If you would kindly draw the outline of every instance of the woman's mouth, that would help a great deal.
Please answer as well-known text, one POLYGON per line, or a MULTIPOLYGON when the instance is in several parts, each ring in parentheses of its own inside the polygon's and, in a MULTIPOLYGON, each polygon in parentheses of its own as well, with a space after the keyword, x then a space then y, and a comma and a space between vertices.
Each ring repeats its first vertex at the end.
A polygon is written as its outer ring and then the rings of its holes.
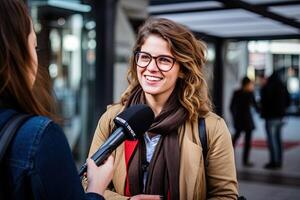
POLYGON ((144 78, 145 76, 146 80, 151 81, 159 81, 163 79, 163 78, 155 76, 144 75, 144 78))

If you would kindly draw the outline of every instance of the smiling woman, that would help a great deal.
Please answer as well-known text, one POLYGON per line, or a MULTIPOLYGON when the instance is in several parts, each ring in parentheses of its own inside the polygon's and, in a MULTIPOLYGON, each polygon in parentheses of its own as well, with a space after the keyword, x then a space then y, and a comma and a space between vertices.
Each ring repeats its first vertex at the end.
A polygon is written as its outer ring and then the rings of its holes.
POLYGON ((107 190, 105 194, 106 199, 150 199, 169 199, 176 200, 180 199, 199 200, 210 198, 237 199, 237 185, 231 136, 223 119, 211 112, 212 106, 209 98, 207 85, 203 71, 205 64, 205 53, 206 49, 204 43, 196 39, 192 33, 185 27, 170 20, 158 18, 149 18, 139 30, 136 43, 133 50, 128 73, 129 86, 121 97, 120 103, 109 108, 99 121, 90 150, 90 156, 94 153, 114 129, 113 120, 116 115, 124 109, 137 104, 148 104, 155 113, 155 120, 147 132, 136 142, 127 141, 115 151, 115 175, 113 179, 114 190, 107 190), (205 118, 208 146, 208 151, 206 159, 207 166, 205 169, 201 145, 198 133, 198 118, 205 118))

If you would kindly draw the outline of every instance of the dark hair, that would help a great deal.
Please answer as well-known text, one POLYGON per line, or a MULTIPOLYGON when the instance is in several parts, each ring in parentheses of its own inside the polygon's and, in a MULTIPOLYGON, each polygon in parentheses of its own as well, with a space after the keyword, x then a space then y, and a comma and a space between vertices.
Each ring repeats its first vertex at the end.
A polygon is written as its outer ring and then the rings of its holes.
POLYGON ((251 81, 248 77, 244 77, 241 82, 242 87, 244 87, 248 84, 252 82, 251 81))
MULTIPOLYGON (((195 36, 184 26, 168 19, 160 18, 149 18, 139 30, 133 52, 140 50, 146 39, 151 35, 156 35, 164 39, 168 44, 172 54, 180 65, 180 72, 178 81, 179 89, 178 98, 181 104, 189 112, 189 119, 194 120, 212 110, 212 104, 209 97, 207 83, 205 79, 204 70, 206 59, 206 47, 203 42, 195 38, 195 36)), ((134 88, 139 86, 136 69, 136 66, 134 62, 134 55, 131 56, 128 77, 129 86, 122 96, 121 101, 124 105, 134 88)))
POLYGON ((50 82, 47 80, 47 76, 42 76, 43 71, 42 67, 39 66, 34 85, 32 87, 32 81, 28 75, 34 70, 33 63, 30 53, 28 43, 28 38, 32 28, 32 22, 25 5, 21 0, 1 0, 0 7, 0 100, 1 106, 8 108, 12 108, 25 113, 48 116, 48 117, 55 118, 55 116, 52 112, 54 108, 54 102, 50 92, 48 90, 50 82))

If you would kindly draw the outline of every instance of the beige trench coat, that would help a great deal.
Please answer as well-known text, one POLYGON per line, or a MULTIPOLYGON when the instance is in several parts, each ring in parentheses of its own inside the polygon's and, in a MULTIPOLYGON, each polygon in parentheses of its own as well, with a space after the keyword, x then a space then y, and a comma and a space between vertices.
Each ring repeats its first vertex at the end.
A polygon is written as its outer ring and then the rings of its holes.
MULTIPOLYGON (((206 171, 208 180, 206 181, 201 143, 199 139, 198 122, 187 122, 179 129, 180 155, 180 173, 179 177, 180 197, 181 200, 204 200, 207 195, 208 199, 237 199, 237 182, 234 155, 230 133, 223 119, 211 112, 205 116, 206 129, 208 142, 207 167, 206 171), (209 186, 208 195, 206 191, 207 183, 209 186)), ((124 149, 124 144, 121 144, 113 154, 115 158, 114 167, 115 167, 113 179, 114 191, 106 190, 104 194, 106 200, 114 200, 128 199, 128 197, 123 196, 124 192, 126 176, 126 171, 124 149)), ((99 122, 94 135, 89 154, 90 157, 109 136, 114 126, 113 118, 125 108, 118 104, 108 107, 107 111, 102 116, 99 122)))

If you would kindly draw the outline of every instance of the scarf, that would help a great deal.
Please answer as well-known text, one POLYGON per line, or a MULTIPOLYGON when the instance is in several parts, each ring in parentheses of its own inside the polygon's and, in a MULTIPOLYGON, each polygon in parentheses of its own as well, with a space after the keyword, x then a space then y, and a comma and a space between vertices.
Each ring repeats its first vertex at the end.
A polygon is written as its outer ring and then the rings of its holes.
MULTIPOLYGON (((161 137, 156 147, 152 158, 149 164, 146 164, 146 150, 144 142, 144 138, 140 138, 136 147, 128 163, 127 169, 127 173, 130 195, 145 194, 161 195, 166 199, 179 200, 179 167, 180 159, 178 135, 178 127, 184 123, 187 117, 187 113, 178 100, 178 90, 175 88, 163 108, 161 112, 155 119, 148 131, 152 134, 160 134, 161 137), (144 189, 143 179, 143 175, 146 170, 148 173, 147 180, 144 189)), ((146 100, 145 95, 141 87, 137 86, 133 91, 127 102, 126 107, 137 104, 145 104, 146 100)))

